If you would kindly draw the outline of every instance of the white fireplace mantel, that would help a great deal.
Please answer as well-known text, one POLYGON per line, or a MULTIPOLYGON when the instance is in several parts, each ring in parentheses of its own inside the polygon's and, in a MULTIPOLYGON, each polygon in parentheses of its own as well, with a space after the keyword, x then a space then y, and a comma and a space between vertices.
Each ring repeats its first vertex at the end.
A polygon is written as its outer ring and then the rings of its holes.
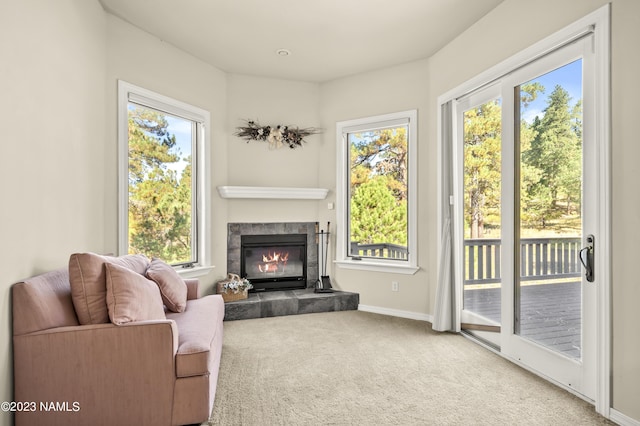
POLYGON ((218 186, 217 189, 222 198, 249 199, 296 199, 319 200, 325 199, 329 190, 324 188, 304 188, 282 187, 265 187, 243 186, 218 186))

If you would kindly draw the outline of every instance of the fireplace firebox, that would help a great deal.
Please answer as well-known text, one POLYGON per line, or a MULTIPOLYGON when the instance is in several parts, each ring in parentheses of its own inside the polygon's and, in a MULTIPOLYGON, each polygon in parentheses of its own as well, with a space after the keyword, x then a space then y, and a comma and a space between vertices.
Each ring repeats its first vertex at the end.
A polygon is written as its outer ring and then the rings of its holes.
POLYGON ((307 288, 307 234, 276 234, 274 235, 241 235, 241 241, 240 260, 241 276, 250 280, 254 287, 252 291, 258 291, 296 289, 307 288))

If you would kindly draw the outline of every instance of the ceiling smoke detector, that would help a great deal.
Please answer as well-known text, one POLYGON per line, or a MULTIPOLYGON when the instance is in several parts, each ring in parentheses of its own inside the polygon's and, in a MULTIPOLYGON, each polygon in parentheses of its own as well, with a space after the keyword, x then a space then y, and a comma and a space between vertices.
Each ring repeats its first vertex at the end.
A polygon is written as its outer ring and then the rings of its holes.
POLYGON ((290 51, 287 49, 279 49, 275 51, 278 56, 286 57, 291 55, 291 51, 290 51))

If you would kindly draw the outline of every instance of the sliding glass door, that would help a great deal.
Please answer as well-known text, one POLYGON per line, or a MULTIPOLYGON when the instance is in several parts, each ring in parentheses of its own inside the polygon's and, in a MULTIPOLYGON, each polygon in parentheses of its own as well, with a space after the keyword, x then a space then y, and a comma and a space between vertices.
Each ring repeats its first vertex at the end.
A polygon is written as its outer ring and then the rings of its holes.
POLYGON ((516 203, 515 261, 516 265, 514 330, 516 334, 576 360, 581 359, 582 345, 582 294, 580 256, 583 237, 582 203, 583 167, 582 58, 515 86, 515 109, 520 125, 515 132, 516 148, 516 203))
POLYGON ((461 328, 495 347, 509 358, 590 398, 595 398, 595 333, 597 272, 594 268, 597 201, 596 192, 598 175, 595 152, 592 36, 588 35, 533 62, 521 67, 493 84, 457 99, 455 106, 455 150, 458 221, 455 228, 459 239, 456 244, 462 298, 461 328))
POLYGON ((507 355, 589 398, 595 399, 596 280, 593 274, 594 236, 597 232, 597 202, 598 170, 595 153, 596 145, 593 117, 593 36, 589 35, 518 70, 503 80, 505 99, 511 106, 509 132, 512 136, 506 167, 509 180, 506 190, 511 195, 513 202, 502 223, 511 230, 512 249, 504 252, 511 282, 503 294, 509 303, 503 303, 503 315, 509 319, 509 326, 502 331, 501 350, 507 355))

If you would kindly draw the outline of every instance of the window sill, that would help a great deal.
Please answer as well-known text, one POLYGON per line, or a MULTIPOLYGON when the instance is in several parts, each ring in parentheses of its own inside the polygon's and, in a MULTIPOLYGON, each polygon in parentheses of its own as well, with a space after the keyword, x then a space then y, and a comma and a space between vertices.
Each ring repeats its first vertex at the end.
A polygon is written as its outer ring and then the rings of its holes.
POLYGON ((185 278, 196 278, 207 275, 210 272, 216 267, 214 266, 196 266, 192 268, 180 268, 176 269, 176 271, 180 277, 185 278))
POLYGON ((364 260, 355 261, 351 260, 343 260, 334 262, 338 265, 338 267, 346 269, 363 270, 377 272, 394 273, 408 275, 414 275, 420 268, 416 266, 383 263, 364 260))

